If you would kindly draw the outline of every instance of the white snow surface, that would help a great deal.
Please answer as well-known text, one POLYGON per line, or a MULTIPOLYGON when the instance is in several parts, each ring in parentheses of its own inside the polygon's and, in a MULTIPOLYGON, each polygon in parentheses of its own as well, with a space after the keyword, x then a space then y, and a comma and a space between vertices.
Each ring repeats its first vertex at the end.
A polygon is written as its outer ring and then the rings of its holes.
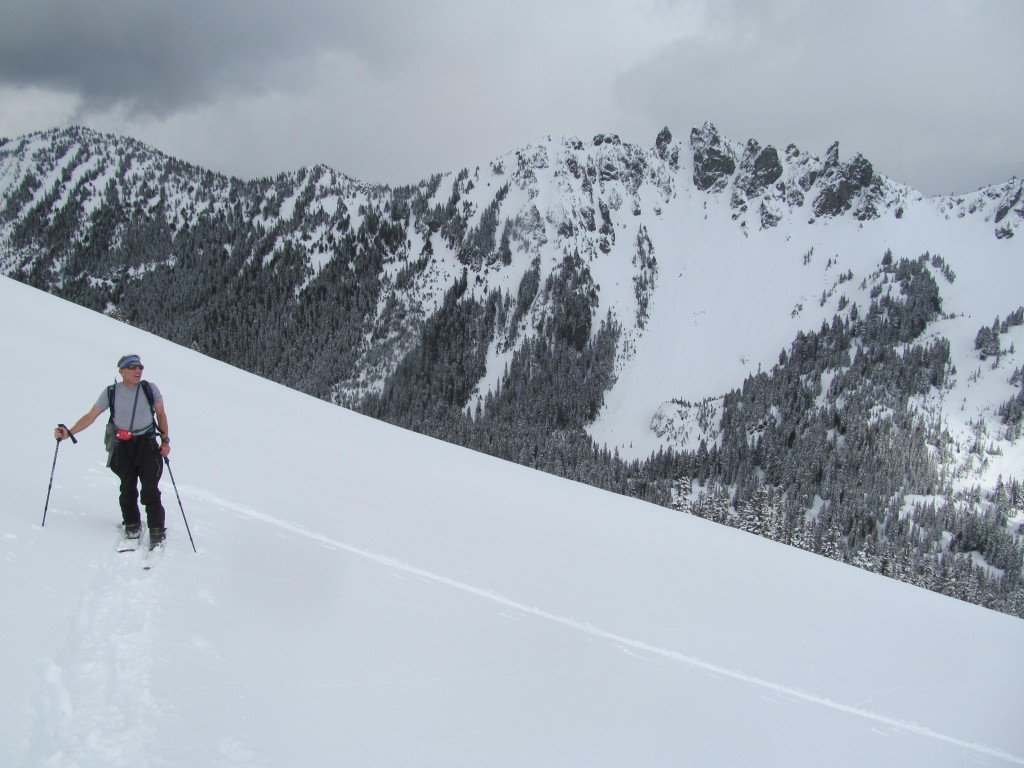
POLYGON ((29 767, 268 766, 873 766, 1024 766, 1024 733, 1019 726, 1024 622, 696 518, 556 478, 389 426, 281 387, 5 278, 0 280, 0 355, 9 362, 0 384, 7 411, 0 469, 5 498, 0 517, 0 680, 0 765, 29 767), (165 396, 174 449, 171 468, 199 553, 191 548, 170 476, 161 481, 170 534, 164 552, 120 554, 116 479, 104 466, 101 423, 54 451, 53 424, 74 422, 113 378, 118 355, 139 352, 165 396), (45 527, 40 526, 51 466, 55 468, 45 527))
MULTIPOLYGON (((587 429, 596 442, 619 450, 624 458, 644 459, 671 442, 658 437, 651 428, 653 415, 678 397, 694 403, 741 388, 745 378, 759 370, 769 371, 799 331, 812 332, 831 321, 843 296, 867 313, 871 280, 864 289, 861 283, 878 267, 887 249, 895 259, 917 260, 924 253, 941 256, 958 276, 951 284, 933 268, 943 302, 943 312, 957 319, 934 327, 952 341, 951 357, 962 373, 946 403, 967 403, 964 409, 945 408, 944 413, 954 434, 969 433, 968 424, 1016 393, 1007 378, 1021 362, 1021 352, 1002 360, 1002 370, 991 374, 986 365, 984 393, 999 399, 980 399, 978 381, 969 382, 966 376, 980 366, 973 344, 978 328, 1019 308, 1024 298, 1020 280, 1024 278, 1024 252, 1020 238, 999 240, 991 234, 991 222, 978 217, 943 218, 933 213, 934 200, 910 200, 902 220, 889 215, 861 223, 851 218, 821 219, 813 225, 788 219, 775 229, 756 231, 746 238, 729 215, 728 200, 721 196, 707 197, 708 221, 687 220, 697 206, 672 202, 662 217, 649 217, 644 221, 655 243, 680 243, 677 252, 658 251, 659 273, 646 330, 637 341, 636 354, 620 368, 597 421, 587 429), (841 284, 839 276, 849 269, 854 278, 841 284), (804 265, 804 254, 813 254, 804 265)), ((1009 475, 1024 469, 1020 460, 1005 469, 1009 475)), ((613 278, 598 279, 603 288, 615 284, 613 278)), ((700 439, 681 446, 695 451, 700 439)))

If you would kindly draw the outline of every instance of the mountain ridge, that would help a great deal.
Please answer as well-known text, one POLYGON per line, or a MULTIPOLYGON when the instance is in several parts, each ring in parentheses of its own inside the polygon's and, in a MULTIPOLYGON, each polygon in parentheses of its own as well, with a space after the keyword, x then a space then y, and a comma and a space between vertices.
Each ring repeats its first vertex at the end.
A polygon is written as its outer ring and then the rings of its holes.
MULTIPOLYGON (((818 526, 817 552, 832 527, 845 543, 843 558, 866 557, 883 571, 885 527, 856 521, 891 516, 893 531, 914 513, 905 498, 958 508, 953 496, 977 482, 995 499, 1003 482, 1012 489, 1006 502, 978 499, 976 513, 998 506, 986 546, 966 536, 985 567, 1013 562, 1021 510, 1014 490, 1024 470, 1016 445, 1020 324, 1010 322, 1021 300, 1011 287, 1024 281, 1018 228, 1024 219, 1021 182, 1015 179, 960 196, 929 198, 884 176, 858 153, 844 162, 835 143, 823 155, 731 141, 707 123, 681 143, 665 128, 648 148, 623 142, 613 134, 539 141, 501 155, 483 166, 435 176, 404 188, 364 184, 321 165, 246 183, 181 163, 140 145, 77 129, 36 134, 0 146, 0 271, 276 381, 396 423, 606 487, 666 503, 678 501, 689 477, 685 505, 701 510, 700 492, 726 496, 727 521, 744 520, 765 476, 782 483, 768 499, 792 526, 818 526), (890 477, 850 508, 851 477, 834 486, 841 461, 866 460, 833 425, 882 418, 892 451, 936 466, 924 472, 908 465, 902 486, 890 477), (831 457, 807 483, 791 464, 815 465, 814 452, 831 457), (975 339, 981 328, 998 341, 983 366, 975 339), (869 392, 883 393, 874 413, 859 402, 869 392), (927 425, 925 442, 916 443, 914 423, 927 425), (730 395, 750 391, 773 406, 730 395), (850 370, 871 379, 851 386, 850 370)), ((968 523, 956 516, 931 522, 939 539, 913 543, 938 558, 968 523)))

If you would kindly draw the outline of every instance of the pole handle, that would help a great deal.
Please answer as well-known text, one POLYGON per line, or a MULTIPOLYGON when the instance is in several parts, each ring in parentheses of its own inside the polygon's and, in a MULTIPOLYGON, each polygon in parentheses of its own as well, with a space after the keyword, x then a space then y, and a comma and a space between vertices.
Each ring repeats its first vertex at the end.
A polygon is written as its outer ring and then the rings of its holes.
POLYGON ((78 441, 65 424, 61 423, 57 426, 64 429, 68 433, 68 437, 71 439, 73 444, 77 444, 78 441))

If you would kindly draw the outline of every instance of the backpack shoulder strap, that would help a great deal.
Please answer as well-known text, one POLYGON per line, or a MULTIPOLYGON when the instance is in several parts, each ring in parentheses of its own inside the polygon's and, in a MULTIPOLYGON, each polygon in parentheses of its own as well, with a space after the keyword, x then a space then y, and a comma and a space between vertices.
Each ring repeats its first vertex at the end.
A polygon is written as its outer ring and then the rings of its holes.
POLYGON ((157 423, 154 398, 150 382, 146 380, 142 380, 141 383, 142 388, 150 407, 151 415, 154 425, 157 423))
POLYGON ((155 410, 154 396, 152 390, 150 382, 146 380, 142 380, 141 383, 143 391, 145 395, 150 406, 151 410, 155 410))
POLYGON ((109 415, 108 421, 113 423, 114 415, 114 398, 115 384, 112 384, 107 387, 107 391, 109 415))

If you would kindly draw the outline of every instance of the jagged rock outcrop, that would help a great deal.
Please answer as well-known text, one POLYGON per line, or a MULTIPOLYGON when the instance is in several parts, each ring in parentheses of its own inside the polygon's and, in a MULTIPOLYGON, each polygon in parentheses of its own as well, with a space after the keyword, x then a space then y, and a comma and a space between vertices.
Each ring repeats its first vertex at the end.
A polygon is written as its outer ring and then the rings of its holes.
POLYGON ((679 161, 679 147, 673 144, 671 131, 666 126, 658 135, 655 142, 655 153, 658 158, 667 163, 673 170, 678 169, 679 161))
POLYGON ((704 191, 722 191, 737 168, 736 159, 731 147, 724 141, 715 127, 708 122, 700 129, 695 128, 691 130, 690 145, 693 155, 693 182, 697 189, 704 191))
POLYGON ((996 231, 996 238, 1005 239, 1014 236, 1014 228, 1024 220, 1024 181, 1017 181, 1009 184, 997 208, 994 221, 999 226, 996 231))
POLYGON ((820 176, 810 182, 821 181, 821 188, 813 204, 813 209, 816 216, 838 216, 850 210, 853 206, 855 197, 871 185, 874 178, 874 171, 871 163, 858 153, 847 163, 840 162, 838 156, 838 141, 830 146, 820 176))
POLYGON ((783 174, 783 167, 776 149, 772 145, 762 148, 756 140, 750 139, 747 144, 744 154, 740 162, 735 184, 748 200, 759 196, 764 193, 766 189, 780 179, 783 174))

